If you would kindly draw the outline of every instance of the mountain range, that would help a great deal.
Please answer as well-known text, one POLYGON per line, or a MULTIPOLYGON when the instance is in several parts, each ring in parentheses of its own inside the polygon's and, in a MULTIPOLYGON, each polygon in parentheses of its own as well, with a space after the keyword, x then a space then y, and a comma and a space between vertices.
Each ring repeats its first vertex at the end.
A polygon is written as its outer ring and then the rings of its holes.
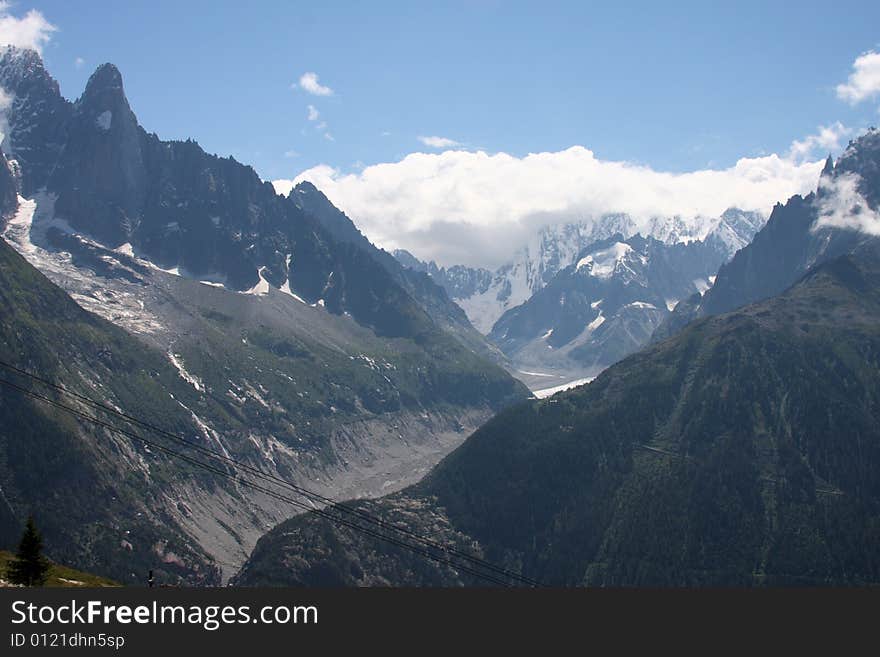
MULTIPOLYGON (((778 586, 876 585, 880 576, 880 241, 871 234, 878 206, 877 132, 871 131, 851 144, 835 165, 827 168, 816 194, 780 205, 750 246, 740 250, 702 299, 738 303, 721 292, 736 291, 742 304, 729 311, 697 318, 669 336, 609 367, 590 384, 540 400, 526 401, 496 415, 414 486, 380 499, 355 502, 361 513, 377 517, 396 530, 430 537, 440 555, 464 554, 544 584, 566 586, 778 586), (797 233, 808 243, 835 245, 811 263, 786 256, 797 233), (850 175, 860 196, 833 211, 829 182, 850 175), (751 266, 778 272, 779 291, 762 285, 761 269, 747 279, 734 276, 751 266), (749 296, 772 294, 757 302, 749 296)), ((486 585, 467 561, 428 560, 311 513, 282 523, 262 538, 235 581, 245 585, 486 585)))
POLYGON ((25 517, 36 516, 50 558, 133 585, 152 570, 160 582, 180 585, 435 586, 536 583, 563 586, 764 586, 877 585, 880 573, 880 132, 872 128, 825 165, 814 192, 776 205, 766 222, 760 213, 731 209, 716 217, 640 219, 618 214, 543 228, 509 263, 495 270, 421 262, 410 253, 380 250, 316 186, 303 181, 283 196, 245 164, 205 152, 195 141, 165 141, 141 127, 113 64, 99 66, 76 101, 65 99, 37 52, 10 47, 0 51, 0 86, 6 102, 0 124, 0 548, 12 547, 25 517), (586 384, 557 393, 575 378, 586 384))
MULTIPOLYGON (((393 257, 373 246, 319 191, 302 185, 285 198, 246 165, 206 153, 193 141, 165 141, 141 128, 125 97, 120 72, 110 64, 99 66, 75 103, 64 99, 36 52, 8 47, 0 56, 0 84, 12 101, 6 111, 0 179, 4 257, 3 354, 7 363, 212 447, 221 453, 330 495, 377 495, 412 482, 498 409, 528 396, 527 389, 495 363, 504 358, 471 327, 465 315, 428 276, 404 269, 393 257)), ((53 557, 130 582, 141 579, 147 564, 159 559, 168 582, 218 583, 235 571, 265 529, 292 513, 289 505, 205 474, 69 418, 40 402, 25 402, 17 392, 1 388, 0 403, 15 419, 0 426, 0 482, 9 523, 35 513, 53 557), (65 476, 36 465, 45 460, 60 465, 52 450, 67 462, 65 476), (42 427, 39 441, 20 427, 42 427), (123 482, 114 498, 112 482, 123 482)))
POLYGON ((423 263, 404 250, 394 254, 408 268, 429 274, 467 312, 470 319, 509 358, 513 372, 535 388, 557 381, 590 377, 645 344, 679 300, 709 289, 720 266, 751 240, 765 222, 762 214, 731 208, 715 218, 699 217, 687 221, 680 217, 658 218, 642 223, 625 214, 609 214, 594 220, 546 227, 508 264, 493 272, 459 266, 443 268, 432 262, 423 263))

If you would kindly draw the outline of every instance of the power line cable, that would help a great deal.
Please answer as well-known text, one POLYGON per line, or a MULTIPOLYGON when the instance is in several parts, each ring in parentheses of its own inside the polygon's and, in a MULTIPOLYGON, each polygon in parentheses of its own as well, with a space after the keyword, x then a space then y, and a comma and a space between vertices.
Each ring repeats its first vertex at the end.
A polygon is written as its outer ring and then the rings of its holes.
MULTIPOLYGON (((508 582, 457 563, 446 557, 441 557, 428 551, 377 531, 359 525, 334 515, 323 509, 318 509, 246 479, 237 474, 233 474, 133 433, 120 428, 4 379, 0 377, 0 383, 31 397, 49 404, 59 409, 129 438, 143 443, 160 451, 218 475, 232 480, 276 499, 313 513, 334 523, 342 525, 370 536, 409 550, 431 560, 502 586, 509 586, 508 582)), ((506 571, 490 563, 427 539, 435 549, 460 558, 467 557, 478 565, 491 570, 500 571, 506 576, 520 581, 527 579, 511 571, 506 571)), ((387 525, 398 531, 402 529, 392 525, 387 525)), ((212 457, 219 456, 208 450, 212 457)), ((415 533, 407 532, 417 537, 415 533)), ((192 447, 199 447, 188 443, 192 447)))
POLYGON ((392 530, 433 548, 449 551, 459 557, 496 573, 534 587, 544 586, 539 582, 454 548, 449 548, 435 541, 361 510, 341 503, 256 467, 233 458, 224 453, 213 450, 100 402, 0 360, 1 366, 61 392, 74 397, 104 411, 112 414, 199 451, 211 457, 231 464, 246 470, 258 477, 286 487, 306 497, 324 504, 332 505, 337 509, 383 528, 392 530))
POLYGON ((509 585, 504 581, 466 567, 417 547, 335 516, 322 509, 315 509, 302 502, 286 496, 244 478, 200 461, 182 453, 107 423, 32 391, 0 378, 0 383, 13 388, 28 396, 50 404, 59 409, 145 444, 162 452, 223 477, 227 478, 265 494, 273 498, 293 505, 318 515, 334 523, 349 527, 370 536, 410 550, 433 561, 455 568, 502 586, 509 585))

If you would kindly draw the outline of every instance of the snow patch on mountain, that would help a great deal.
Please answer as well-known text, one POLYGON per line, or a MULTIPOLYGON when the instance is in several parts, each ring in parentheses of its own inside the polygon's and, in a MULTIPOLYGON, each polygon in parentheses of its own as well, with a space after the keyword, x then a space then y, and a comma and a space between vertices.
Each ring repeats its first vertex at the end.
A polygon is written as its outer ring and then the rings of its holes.
POLYGON ((23 255, 27 256, 36 252, 36 247, 32 242, 30 233, 36 206, 35 200, 18 197, 18 208, 13 217, 9 219, 3 234, 5 238, 16 246, 18 251, 23 255))
POLYGON ((96 120, 96 124, 99 129, 106 132, 110 129, 112 122, 112 113, 110 110, 106 110, 97 116, 96 120))
POLYGON ((169 350, 167 354, 170 361, 177 371, 182 379, 191 385, 198 392, 204 392, 205 388, 201 380, 197 377, 189 373, 185 368, 181 360, 181 357, 169 350))
POLYGON ((508 309, 521 304, 531 296, 531 290, 526 283, 525 278, 514 271, 508 276, 497 276, 488 289, 469 297, 455 300, 465 312, 474 327, 483 334, 488 334, 499 317, 508 309))
POLYGON ((596 318, 587 325, 586 330, 590 333, 594 332, 597 329, 605 322, 605 318, 601 310, 600 311, 596 318))
POLYGON ((619 267, 626 267, 626 259, 634 253, 631 246, 622 242, 617 242, 610 247, 593 252, 580 259, 575 267, 579 271, 583 269, 590 275, 598 278, 607 279, 616 273, 619 267))
POLYGON ((283 293, 288 295, 297 301, 303 304, 308 305, 305 300, 296 294, 290 289, 289 280, 286 280, 279 289, 283 293))
POLYGON ((270 285, 264 276, 265 267, 260 267, 258 271, 259 281, 255 286, 243 293, 259 296, 266 296, 269 292, 270 285))
POLYGON ((41 191, 30 199, 19 197, 19 207, 4 229, 2 235, 28 262, 40 270, 52 281, 69 291, 71 297, 83 308, 135 333, 154 334, 161 332, 163 327, 153 314, 146 311, 138 290, 140 275, 121 259, 130 258, 127 254, 106 250, 93 240, 74 231, 67 222, 54 215, 55 196, 41 191), (71 252, 55 250, 49 246, 48 235, 51 228, 73 238, 80 244, 104 251, 101 261, 111 270, 126 274, 130 279, 119 278, 117 286, 112 289, 102 285, 94 272, 86 267, 77 266, 71 252), (119 259, 112 258, 109 254, 117 255, 119 259))
POLYGON ((701 295, 705 293, 711 286, 707 279, 698 278, 693 280, 693 285, 701 295))
POLYGON ((550 397, 556 393, 571 389, 579 386, 587 384, 593 381, 595 377, 587 377, 578 379, 553 387, 537 390, 532 393, 537 399, 544 399, 550 397))

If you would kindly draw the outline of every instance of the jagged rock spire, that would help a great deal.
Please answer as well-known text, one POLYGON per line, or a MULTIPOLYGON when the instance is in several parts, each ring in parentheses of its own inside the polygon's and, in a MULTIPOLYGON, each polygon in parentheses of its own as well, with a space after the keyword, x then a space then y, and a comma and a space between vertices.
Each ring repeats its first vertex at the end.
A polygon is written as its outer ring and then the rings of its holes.
POLYGON ((832 156, 829 154, 826 160, 824 167, 822 171, 821 176, 828 176, 832 175, 834 168, 834 164, 832 156))

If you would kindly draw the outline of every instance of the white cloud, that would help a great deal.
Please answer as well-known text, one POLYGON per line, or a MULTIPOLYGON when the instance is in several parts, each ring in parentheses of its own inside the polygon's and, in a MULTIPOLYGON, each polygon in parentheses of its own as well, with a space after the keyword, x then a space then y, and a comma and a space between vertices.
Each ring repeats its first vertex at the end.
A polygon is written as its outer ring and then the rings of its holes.
POLYGON ((837 86, 836 91, 839 98, 853 104, 872 98, 880 94, 880 53, 869 51, 857 57, 853 64, 853 71, 849 76, 847 82, 837 86))
MULTIPOLYGON (((309 104, 307 108, 308 113, 307 117, 310 122, 317 122, 314 127, 317 132, 323 133, 324 138, 330 141, 335 141, 335 140, 331 133, 327 130, 328 126, 327 122, 320 119, 320 112, 313 105, 309 104)), ((303 130, 304 136, 306 134, 303 130)))
POLYGON ((289 150, 284 152, 284 154, 283 154, 285 158, 295 158, 299 156, 298 152, 294 150, 289 150))
POLYGON ((455 147, 461 145, 456 141, 448 138, 437 136, 419 136, 418 140, 428 147, 439 149, 455 147))
POLYGON ((801 140, 793 141, 788 155, 795 160, 802 160, 808 158, 827 155, 832 151, 837 151, 842 147, 841 140, 852 135, 854 131, 838 121, 827 126, 819 126, 816 134, 810 135, 801 140))
POLYGON ((74 64, 75 68, 80 69, 84 66, 85 62, 85 60, 81 57, 76 57, 74 61, 74 64))
POLYGON ((733 167, 680 173, 664 172, 627 162, 601 160, 585 147, 575 146, 563 151, 538 153, 518 158, 505 153, 450 151, 437 154, 413 153, 397 162, 371 165, 356 173, 344 173, 323 164, 305 171, 291 180, 274 181, 278 193, 287 193, 296 182, 309 179, 353 219, 369 238, 388 249, 406 248, 423 258, 434 259, 443 264, 500 265, 542 225, 599 216, 609 212, 626 212, 642 222, 658 216, 716 216, 731 206, 768 212, 776 202, 814 190, 823 161, 803 162, 776 155, 740 159, 733 167))
POLYGON ((20 18, 12 15, 10 11, 10 4, 6 2, 0 2, 0 45, 10 45, 22 48, 29 48, 41 53, 43 48, 51 38, 53 32, 57 31, 57 27, 50 23, 40 11, 32 9, 20 18))
POLYGON ((857 174, 851 173, 837 175, 831 180, 823 178, 820 186, 823 193, 820 202, 819 216, 813 228, 830 227, 860 231, 872 235, 880 235, 880 214, 872 209, 857 188, 861 180, 857 174))
POLYGON ((321 85, 318 80, 318 75, 313 72, 306 72, 299 78, 299 86, 308 93, 318 96, 329 96, 334 94, 333 90, 329 87, 321 85))

